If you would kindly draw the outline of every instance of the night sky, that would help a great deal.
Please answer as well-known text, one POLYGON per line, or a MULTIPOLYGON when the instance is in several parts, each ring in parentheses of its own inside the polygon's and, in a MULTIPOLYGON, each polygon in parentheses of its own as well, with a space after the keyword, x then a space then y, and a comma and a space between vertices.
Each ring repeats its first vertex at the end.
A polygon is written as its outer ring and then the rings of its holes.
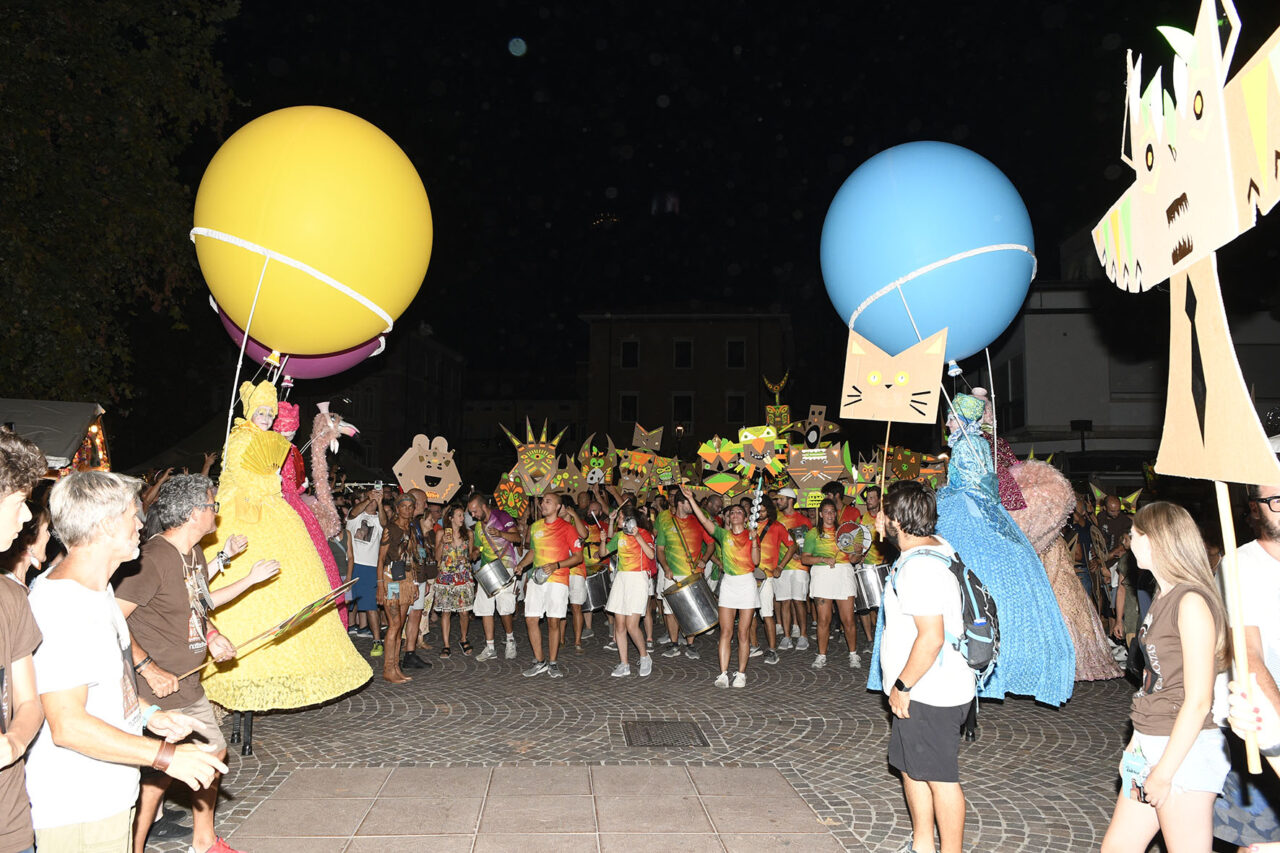
MULTIPOLYGON (((228 27, 219 53, 237 102, 223 136, 264 112, 302 103, 350 110, 382 128, 407 152, 424 180, 435 217, 435 248, 425 284, 400 324, 426 322, 476 370, 492 369, 537 350, 541 361, 582 358, 586 331, 577 314, 612 310, 786 310, 802 325, 799 390, 826 388, 839 370, 845 331, 824 293, 818 265, 819 236, 827 205, 845 177, 866 158, 893 144, 929 138, 965 145, 993 161, 1017 185, 1032 216, 1043 280, 1058 276, 1058 242, 1096 221, 1132 178, 1119 159, 1127 47, 1144 54, 1147 73, 1172 58, 1155 25, 1194 26, 1197 1, 1131 3, 925 4, 687 3, 348 3, 315 0, 307 3, 247 3, 228 27)), ((1274 2, 1241 2, 1242 35, 1236 58, 1247 57, 1280 22, 1274 2)), ((210 139, 192 161, 205 164, 220 140, 210 139)))

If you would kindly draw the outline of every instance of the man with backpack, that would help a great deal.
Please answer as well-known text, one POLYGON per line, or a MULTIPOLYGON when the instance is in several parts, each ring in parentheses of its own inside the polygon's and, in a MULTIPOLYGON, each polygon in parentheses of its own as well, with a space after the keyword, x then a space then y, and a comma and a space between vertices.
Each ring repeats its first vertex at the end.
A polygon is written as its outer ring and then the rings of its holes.
POLYGON ((961 853, 966 807, 958 776, 958 752, 962 728, 975 693, 976 678, 969 659, 960 650, 961 638, 973 639, 974 632, 966 629, 961 580, 969 577, 949 543, 934 534, 937 516, 934 492, 916 481, 900 481, 889 487, 876 518, 876 532, 901 552, 892 569, 883 600, 884 627, 880 652, 882 679, 893 715, 888 762, 901 773, 914 835, 898 853, 931 853, 934 849, 934 823, 938 829, 941 853, 961 853))

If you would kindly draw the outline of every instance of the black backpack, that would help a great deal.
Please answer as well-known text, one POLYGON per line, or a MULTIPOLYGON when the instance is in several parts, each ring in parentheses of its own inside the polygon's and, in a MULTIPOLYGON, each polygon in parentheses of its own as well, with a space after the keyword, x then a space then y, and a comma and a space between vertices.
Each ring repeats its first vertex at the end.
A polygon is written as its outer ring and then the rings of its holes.
MULTIPOLYGON (((1000 639, 997 607, 993 597, 978 577, 968 569, 958 555, 948 555, 934 549, 924 548, 919 552, 946 562, 961 594, 963 636, 957 637, 948 632, 944 635, 946 642, 959 652, 975 675, 979 687, 988 680, 998 660, 1000 639)), ((896 593, 896 570, 894 576, 894 589, 896 593)))

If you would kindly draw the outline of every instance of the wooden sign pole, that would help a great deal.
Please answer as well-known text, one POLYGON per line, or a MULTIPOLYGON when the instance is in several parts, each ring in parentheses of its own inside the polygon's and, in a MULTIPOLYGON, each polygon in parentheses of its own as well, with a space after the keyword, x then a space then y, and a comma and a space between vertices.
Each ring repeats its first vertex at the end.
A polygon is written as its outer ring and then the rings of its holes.
MULTIPOLYGON (((1241 685, 1249 685, 1249 670, 1245 631, 1242 621, 1242 601, 1238 569, 1235 531, 1227 484, 1221 481, 1215 481, 1215 486, 1223 543, 1222 570, 1233 659, 1233 670, 1234 680, 1241 685)), ((1256 732, 1250 732, 1245 739, 1247 767, 1250 774, 1258 774, 1262 771, 1256 732)))

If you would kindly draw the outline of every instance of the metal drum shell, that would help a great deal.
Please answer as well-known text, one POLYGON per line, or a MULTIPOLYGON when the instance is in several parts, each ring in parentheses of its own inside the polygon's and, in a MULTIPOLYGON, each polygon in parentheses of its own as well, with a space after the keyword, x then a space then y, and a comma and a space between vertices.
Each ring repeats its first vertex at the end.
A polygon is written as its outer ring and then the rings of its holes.
POLYGON ((595 611, 604 609, 608 599, 612 584, 612 574, 606 570, 588 574, 585 579, 586 599, 582 606, 583 612, 595 611))
POLYGON ((855 601, 855 612, 865 612, 882 607, 884 586, 886 582, 889 568, 889 564, 869 565, 864 563, 855 566, 854 579, 856 592, 855 601))
POLYGON ((679 580, 665 590, 663 594, 676 617, 682 635, 691 636, 703 633, 717 626, 719 619, 719 609, 717 599, 703 575, 695 573, 679 580))
POLYGON ((515 582, 514 574, 500 559, 483 565, 474 572, 474 578, 490 598, 496 598, 499 594, 512 586, 515 582))

